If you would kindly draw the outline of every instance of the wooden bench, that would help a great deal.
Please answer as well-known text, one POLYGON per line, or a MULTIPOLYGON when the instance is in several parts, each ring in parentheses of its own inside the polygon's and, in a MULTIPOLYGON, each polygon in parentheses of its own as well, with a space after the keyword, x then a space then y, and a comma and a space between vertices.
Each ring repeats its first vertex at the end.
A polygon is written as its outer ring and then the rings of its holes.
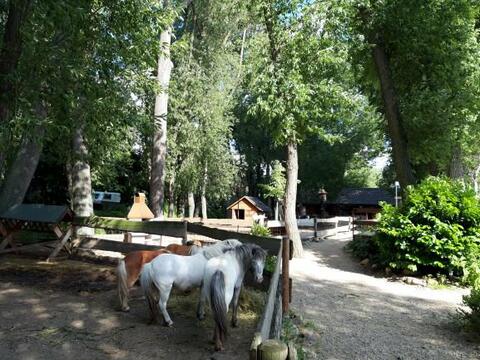
POLYGON ((73 214, 67 206, 48 205, 38 204, 20 204, 12 207, 4 213, 0 215, 0 233, 3 238, 0 244, 0 254, 12 252, 17 252, 22 249, 28 248, 40 244, 37 243, 20 246, 15 241, 14 235, 23 230, 39 232, 53 232, 58 240, 54 240, 55 246, 46 261, 49 261, 55 258, 71 237, 72 233, 72 226, 73 214), (64 231, 60 226, 63 221, 69 223, 64 231))

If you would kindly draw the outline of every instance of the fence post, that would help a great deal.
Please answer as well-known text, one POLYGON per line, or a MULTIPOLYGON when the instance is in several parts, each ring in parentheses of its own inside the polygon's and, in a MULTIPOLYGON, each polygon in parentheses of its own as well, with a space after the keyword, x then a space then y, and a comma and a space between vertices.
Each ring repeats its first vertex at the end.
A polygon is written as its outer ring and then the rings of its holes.
POLYGON ((289 270, 290 248, 290 239, 286 238, 283 238, 282 243, 282 310, 283 314, 287 313, 289 309, 289 302, 290 298, 289 294, 290 290, 289 277, 289 270))
POLYGON ((314 220, 314 240, 316 240, 318 236, 318 231, 317 233, 318 228, 317 223, 317 217, 315 216, 313 220, 314 220))
POLYGON ((184 220, 183 223, 184 227, 183 232, 184 230, 183 234, 182 243, 183 245, 187 244, 188 240, 188 225, 186 220, 184 220))

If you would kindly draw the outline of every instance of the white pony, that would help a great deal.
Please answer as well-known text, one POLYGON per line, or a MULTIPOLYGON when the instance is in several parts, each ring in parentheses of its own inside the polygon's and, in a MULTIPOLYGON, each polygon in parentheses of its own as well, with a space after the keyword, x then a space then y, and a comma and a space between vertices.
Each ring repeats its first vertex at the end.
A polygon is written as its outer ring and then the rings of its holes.
POLYGON ((170 295, 171 290, 173 286, 182 290, 185 290, 201 286, 205 267, 208 260, 223 253, 225 249, 233 248, 242 244, 239 240, 230 239, 219 242, 213 245, 202 248, 194 255, 188 257, 171 254, 165 254, 156 258, 149 263, 144 265, 140 279, 141 286, 145 294, 149 308, 152 322, 156 320, 159 308, 161 312, 166 326, 172 326, 173 322, 167 312, 166 305, 170 295))
POLYGON ((229 306, 233 297, 232 327, 236 327, 238 322, 237 317, 238 304, 239 296, 243 281, 246 271, 250 269, 253 273, 255 281, 259 283, 263 282, 263 272, 266 256, 266 251, 257 245, 253 244, 245 244, 225 251, 223 255, 210 259, 207 263, 205 269, 202 288, 197 310, 197 316, 200 321, 204 318, 204 305, 205 301, 209 302, 211 306, 213 316, 216 324, 214 333, 215 351, 223 350, 223 345, 227 332, 227 314, 229 306))

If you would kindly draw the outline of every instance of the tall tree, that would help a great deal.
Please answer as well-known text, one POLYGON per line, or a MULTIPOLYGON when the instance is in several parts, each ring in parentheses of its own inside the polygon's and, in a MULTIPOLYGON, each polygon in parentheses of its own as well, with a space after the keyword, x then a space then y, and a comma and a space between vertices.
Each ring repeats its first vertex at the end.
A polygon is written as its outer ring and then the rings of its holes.
POLYGON ((296 192, 298 180, 298 146, 311 133, 330 142, 344 141, 348 135, 337 131, 339 123, 353 123, 376 116, 352 81, 352 70, 348 62, 348 47, 342 34, 345 30, 337 20, 343 9, 328 1, 309 4, 299 1, 280 1, 268 0, 256 2, 256 11, 262 27, 250 47, 250 63, 248 83, 250 111, 268 124, 276 143, 284 147, 286 154, 287 181, 285 199, 285 223, 288 236, 294 242, 294 256, 301 256, 303 251, 296 223, 296 192))
MULTIPOLYGON (((160 37, 160 50, 158 58, 157 74, 157 78, 159 89, 155 97, 154 120, 154 130, 152 148, 150 185, 150 206, 156 217, 162 218, 163 214, 165 171, 165 163, 167 148, 167 124, 168 102, 168 91, 173 64, 170 58, 170 49, 172 34, 171 25, 162 30, 160 37)), ((163 7, 165 11, 169 11, 170 3, 168 0, 163 0, 163 7)))
POLYGON ((23 39, 22 36, 22 27, 24 26, 29 14, 31 5, 31 0, 10 0, 8 3, 8 12, 3 35, 3 40, 0 52, 0 182, 2 179, 5 166, 6 156, 9 149, 5 145, 9 143, 10 137, 7 122, 14 112, 13 105, 15 102, 15 92, 14 88, 15 82, 15 73, 21 56, 23 39))
POLYGON ((450 174, 458 176, 468 154, 474 152, 472 145, 479 133, 478 98, 480 89, 478 32, 475 28, 478 11, 478 2, 470 0, 429 0, 424 2, 391 0, 378 2, 361 0, 354 1, 358 33, 349 35, 353 40, 360 34, 366 41, 362 50, 353 55, 364 78, 371 87, 374 101, 379 99, 374 93, 381 94, 397 176, 402 183, 414 181, 409 174, 413 171, 419 179, 431 174, 450 174), (376 68, 375 76, 371 76, 371 62, 376 68), (457 159, 452 163, 451 158, 457 159))

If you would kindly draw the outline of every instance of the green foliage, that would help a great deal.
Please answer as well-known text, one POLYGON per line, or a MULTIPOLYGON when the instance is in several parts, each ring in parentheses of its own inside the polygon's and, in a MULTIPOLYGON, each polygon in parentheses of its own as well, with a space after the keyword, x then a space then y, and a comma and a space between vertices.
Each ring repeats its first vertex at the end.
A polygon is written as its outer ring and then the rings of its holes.
POLYGON ((278 259, 277 260, 277 256, 273 255, 267 255, 265 265, 265 270, 272 273, 275 271, 276 264, 278 259))
POLYGON ((380 96, 378 78, 373 66, 370 43, 378 43, 384 48, 389 60, 389 69, 393 80, 409 150, 410 159, 416 171, 417 178, 448 172, 453 153, 460 148, 462 155, 463 165, 472 168, 469 158, 474 154, 478 154, 478 143, 480 131, 479 103, 480 85, 480 47, 478 35, 478 0, 427 0, 419 2, 414 0, 387 0, 383 1, 355 0, 348 19, 353 25, 350 29, 357 29, 351 35, 351 39, 356 45, 352 47, 352 56, 359 78, 371 94, 372 101, 383 107, 380 96))
POLYGON ((380 251, 379 255, 385 264, 395 269, 407 269, 411 271, 422 273, 450 273, 462 274, 466 266, 467 260, 471 253, 477 249, 480 243, 480 206, 472 190, 464 188, 460 182, 453 182, 446 179, 430 177, 417 186, 408 188, 406 202, 399 209, 384 203, 378 228, 378 236, 376 240, 380 251))
POLYGON ((467 258, 465 265, 464 277, 463 280, 465 284, 471 288, 470 294, 463 297, 463 304, 469 308, 469 311, 460 310, 467 323, 474 331, 480 331, 480 248, 477 248, 471 252, 467 258))
POLYGON ((470 294, 463 297, 463 304, 471 309, 469 312, 463 312, 464 317, 468 322, 469 327, 477 331, 480 331, 480 287, 472 287, 470 294))
POLYGON ((275 199, 282 199, 285 193, 286 183, 285 173, 285 169, 278 159, 272 162, 272 171, 269 184, 260 184, 260 186, 264 192, 266 198, 271 197, 275 199))
POLYGON ((258 236, 262 236, 267 237, 271 236, 271 233, 269 228, 263 225, 257 223, 253 223, 250 234, 258 236))
POLYGON ((356 235, 352 241, 347 244, 345 248, 347 251, 352 253, 352 255, 361 260, 368 258, 371 259, 375 262, 378 260, 378 255, 380 251, 378 244, 372 236, 366 236, 356 235))

